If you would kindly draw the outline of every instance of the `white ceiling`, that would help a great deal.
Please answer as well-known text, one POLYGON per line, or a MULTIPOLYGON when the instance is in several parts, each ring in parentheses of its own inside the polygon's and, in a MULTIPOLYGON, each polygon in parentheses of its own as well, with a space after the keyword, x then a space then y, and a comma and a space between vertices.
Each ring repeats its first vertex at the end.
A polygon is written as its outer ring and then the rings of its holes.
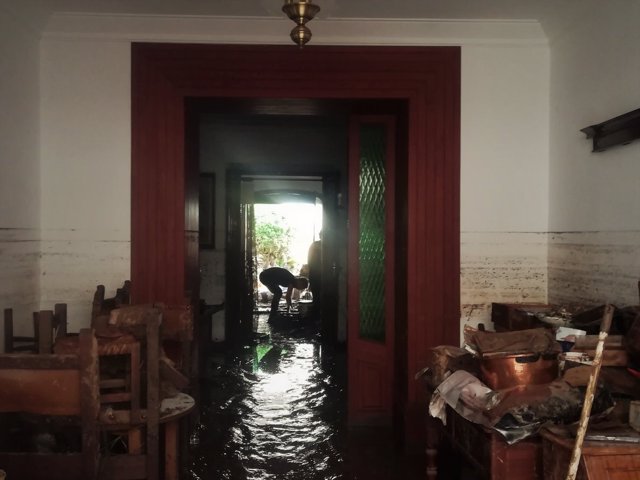
MULTIPOLYGON (((551 10, 576 4, 580 0, 314 0, 321 8, 319 18, 437 19, 494 19, 541 20, 551 10)), ((48 12, 126 14, 222 16, 280 17, 283 0, 37 0, 48 12)))

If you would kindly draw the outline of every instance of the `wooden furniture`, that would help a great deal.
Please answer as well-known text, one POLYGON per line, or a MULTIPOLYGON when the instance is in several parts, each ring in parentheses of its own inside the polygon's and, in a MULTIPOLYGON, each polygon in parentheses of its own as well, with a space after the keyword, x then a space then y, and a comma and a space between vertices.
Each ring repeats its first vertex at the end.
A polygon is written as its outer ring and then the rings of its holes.
MULTIPOLYGON (((640 444, 585 441, 582 448, 582 456, 576 479, 581 480, 640 480, 640 444)), ((575 439, 562 437, 547 430, 542 430, 541 435, 543 439, 544 480, 564 480, 567 474, 569 462, 575 439)))
POLYGON ((4 310, 4 349, 5 353, 29 352, 36 353, 52 353, 52 349, 55 339, 66 335, 67 329, 67 305, 63 303, 54 305, 54 311, 48 310, 43 310, 39 312, 34 312, 33 317, 33 335, 29 336, 18 336, 14 335, 14 326, 13 311, 10 307, 4 310))
MULTIPOLYGON (((81 453, 0 452, 0 465, 7 473, 8 479, 53 480, 96 480, 99 466, 98 395, 98 361, 96 340, 91 330, 81 330, 79 337, 79 347, 77 355, 63 355, 45 354, 41 355, 11 354, 0 355, 0 383, 2 390, 0 397, 0 412, 58 416, 73 416, 81 426, 81 453)), ((0 429, 6 435, 7 429, 0 429)))
MULTIPOLYGON (((107 336, 98 338, 98 352, 101 365, 99 426, 107 438, 122 437, 126 444, 126 453, 110 453, 105 441, 100 478, 107 480, 147 478, 151 479, 160 478, 162 463, 159 455, 161 438, 164 438, 164 479, 178 480, 179 421, 194 409, 195 401, 188 395, 181 393, 173 397, 160 400, 160 379, 169 380, 178 388, 186 386, 187 382, 160 353, 160 327, 162 312, 159 308, 148 306, 135 306, 128 310, 128 314, 115 316, 116 324, 109 327, 122 331, 117 335, 114 330, 106 330, 107 336), (146 391, 146 401, 140 395, 146 391)), ((74 352, 77 348, 77 339, 72 336, 60 340, 55 347, 56 352, 74 352)))
POLYGON ((194 344, 194 323, 193 310, 190 304, 174 305, 157 304, 128 305, 112 310, 107 320, 102 317, 94 320, 92 324, 96 329, 116 327, 136 334, 137 325, 143 324, 142 318, 149 309, 157 309, 161 314, 160 336, 165 353, 187 377, 192 377, 197 369, 195 363, 194 344))
POLYGON ((165 461, 164 462, 165 480, 179 480, 179 430, 180 420, 190 414, 195 409, 195 400, 190 396, 184 393, 180 393, 173 397, 164 399, 161 401, 160 414, 160 424, 163 425, 165 461))
MULTIPOLYGON (((159 327, 162 316, 157 309, 149 308, 144 315, 143 320, 146 331, 144 341, 146 353, 145 375, 139 377, 132 375, 132 381, 145 378, 146 404, 144 409, 140 408, 140 400, 137 394, 142 390, 137 384, 127 393, 116 395, 113 404, 103 404, 100 416, 100 427, 104 430, 128 431, 128 450, 127 454, 106 455, 102 461, 101 478, 108 479, 159 479, 159 435, 160 395, 159 364, 160 348, 159 327), (143 429, 145 433, 145 446, 143 454, 139 433, 143 429), (124 402, 126 407, 119 406, 124 402)), ((135 343, 129 346, 130 355, 134 357, 136 350, 135 343)), ((108 354, 121 354, 122 350, 105 353, 108 354)))
POLYGON ((163 346, 168 356, 175 362, 178 367, 187 377, 192 378, 197 375, 197 363, 194 361, 197 354, 194 343, 194 316, 192 307, 188 304, 176 305, 155 304, 162 310, 162 318, 161 337, 163 342, 163 346))
POLYGON ((105 298, 105 289, 104 285, 98 285, 94 294, 91 317, 93 320, 102 315, 108 315, 111 311, 124 305, 130 305, 130 300, 131 282, 127 280, 123 282, 123 286, 117 289, 114 297, 109 298, 105 298))
POLYGON ((438 420, 429 417, 427 427, 427 478, 432 479, 438 478, 437 460, 438 448, 442 440, 447 441, 456 454, 462 456, 473 468, 475 473, 481 478, 489 480, 542 480, 542 448, 540 439, 536 438, 523 440, 513 445, 508 445, 498 433, 474 423, 470 422, 459 415, 447 405, 447 425, 445 426, 438 420))

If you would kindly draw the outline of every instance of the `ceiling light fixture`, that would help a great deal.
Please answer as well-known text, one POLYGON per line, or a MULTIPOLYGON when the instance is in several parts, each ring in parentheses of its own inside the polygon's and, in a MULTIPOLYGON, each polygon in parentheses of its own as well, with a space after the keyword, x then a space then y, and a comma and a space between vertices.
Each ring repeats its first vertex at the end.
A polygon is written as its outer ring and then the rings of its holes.
POLYGON ((290 34, 291 39, 302 48, 310 39, 312 35, 310 30, 306 25, 308 21, 312 20, 316 14, 320 11, 320 7, 312 3, 312 0, 284 0, 284 4, 282 10, 290 19, 296 23, 296 27, 293 28, 290 34))

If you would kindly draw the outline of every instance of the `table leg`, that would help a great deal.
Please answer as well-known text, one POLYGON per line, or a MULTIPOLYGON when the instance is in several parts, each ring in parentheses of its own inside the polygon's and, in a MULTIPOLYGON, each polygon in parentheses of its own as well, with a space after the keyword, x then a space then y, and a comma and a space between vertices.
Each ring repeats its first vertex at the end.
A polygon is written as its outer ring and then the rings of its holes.
POLYGON ((165 480, 178 480, 178 444, 177 440, 178 432, 178 420, 168 422, 164 425, 165 431, 165 480))
POLYGON ((136 427, 129 430, 128 433, 128 453, 134 455, 140 455, 142 452, 142 438, 141 429, 136 427))

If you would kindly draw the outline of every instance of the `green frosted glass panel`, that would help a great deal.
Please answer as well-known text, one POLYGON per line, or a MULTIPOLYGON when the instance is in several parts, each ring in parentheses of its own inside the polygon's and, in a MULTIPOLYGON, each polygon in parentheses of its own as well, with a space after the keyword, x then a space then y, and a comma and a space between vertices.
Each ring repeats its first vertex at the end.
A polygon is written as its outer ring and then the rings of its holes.
POLYGON ((359 293, 360 337, 372 340, 384 341, 385 337, 385 196, 385 170, 386 130, 384 125, 364 124, 360 128, 359 204, 359 293))

